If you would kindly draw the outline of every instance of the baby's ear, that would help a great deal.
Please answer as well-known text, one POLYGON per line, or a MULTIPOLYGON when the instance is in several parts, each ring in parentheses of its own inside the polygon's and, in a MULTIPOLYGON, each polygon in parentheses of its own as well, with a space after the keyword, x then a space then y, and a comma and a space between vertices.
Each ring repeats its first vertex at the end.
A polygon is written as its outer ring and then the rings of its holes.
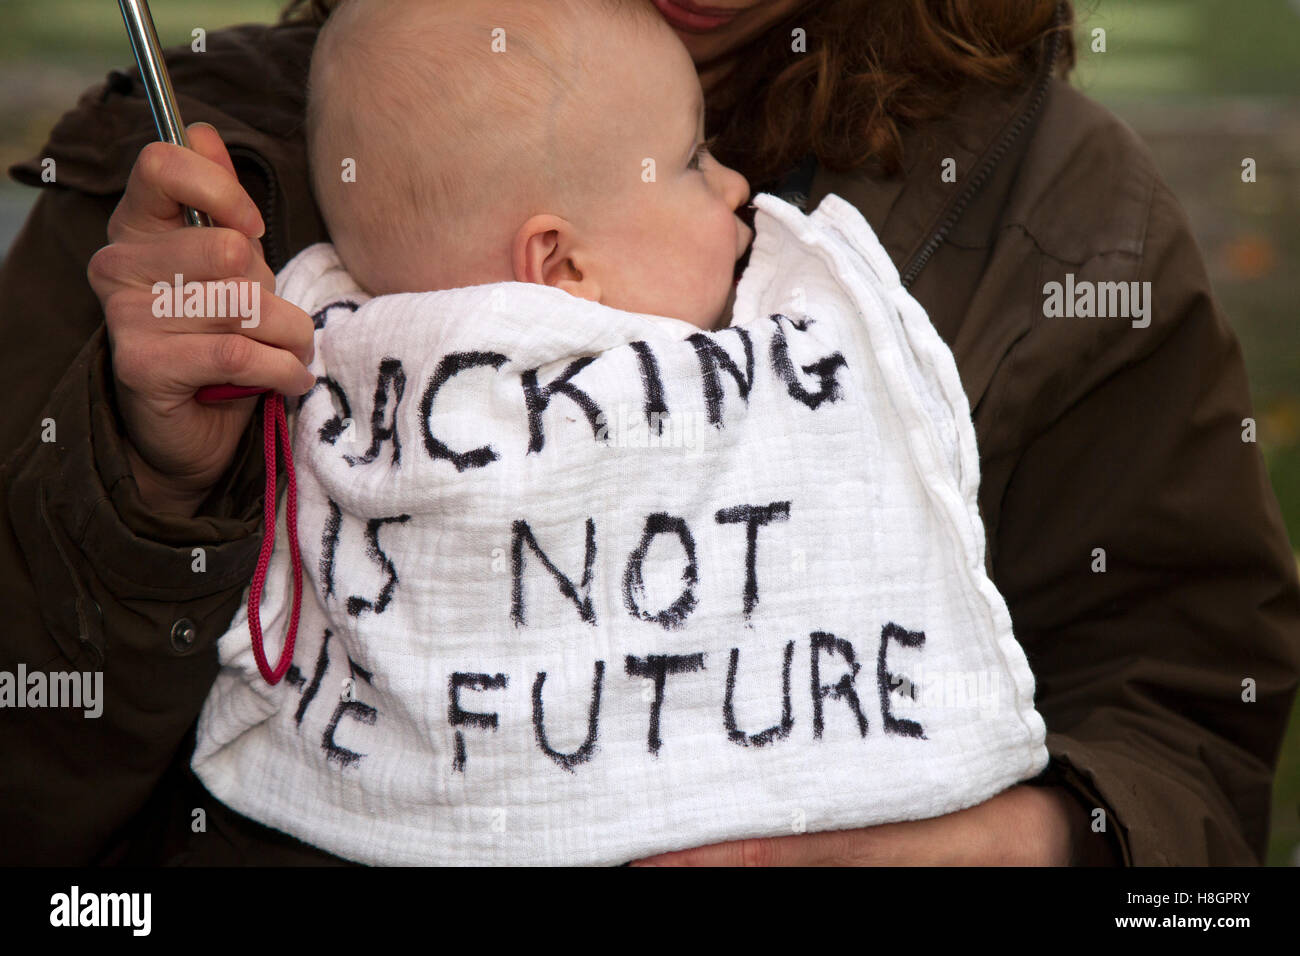
POLYGON ((531 216, 515 234, 512 249, 512 261, 515 281, 549 285, 581 298, 599 302, 600 291, 591 272, 585 269, 577 253, 576 232, 572 223, 560 217, 547 214, 531 216))

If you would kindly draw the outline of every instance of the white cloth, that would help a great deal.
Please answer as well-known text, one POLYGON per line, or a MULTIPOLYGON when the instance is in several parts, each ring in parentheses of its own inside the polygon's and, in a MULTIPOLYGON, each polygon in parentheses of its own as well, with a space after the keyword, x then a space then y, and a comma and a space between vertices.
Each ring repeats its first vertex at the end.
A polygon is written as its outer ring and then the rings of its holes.
MULTIPOLYGON (((940 815, 976 804, 1045 767, 1044 723, 1033 707, 1034 682, 1002 598, 985 573, 975 433, 953 359, 860 213, 832 195, 810 216, 768 195, 757 197, 757 237, 729 328, 707 333, 678 320, 624 313, 538 285, 512 283, 366 299, 325 244, 306 249, 279 276, 278 293, 320 317, 313 370, 324 383, 305 399, 292 424, 306 583, 293 672, 273 688, 257 674, 244 615, 218 643, 222 669, 202 711, 193 768, 214 796, 243 814, 345 858, 375 864, 613 864, 664 851, 748 837, 865 826, 940 815), (647 432, 648 412, 664 407, 660 436, 647 432)), ((282 644, 290 582, 283 517, 261 614, 272 663, 282 644)))

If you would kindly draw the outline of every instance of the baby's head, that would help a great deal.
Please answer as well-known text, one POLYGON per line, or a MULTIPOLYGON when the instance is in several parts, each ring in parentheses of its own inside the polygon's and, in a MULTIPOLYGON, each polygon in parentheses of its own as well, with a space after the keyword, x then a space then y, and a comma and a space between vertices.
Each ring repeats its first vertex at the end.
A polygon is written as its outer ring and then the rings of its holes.
POLYGON ((693 62, 648 0, 345 0, 324 26, 312 61, 308 113, 308 141, 316 195, 332 240, 353 277, 371 294, 435 290, 502 281, 539 282, 615 308, 676 317, 708 329, 726 324, 735 266, 753 235, 735 214, 749 196, 744 177, 714 160, 703 148, 703 98, 693 62))

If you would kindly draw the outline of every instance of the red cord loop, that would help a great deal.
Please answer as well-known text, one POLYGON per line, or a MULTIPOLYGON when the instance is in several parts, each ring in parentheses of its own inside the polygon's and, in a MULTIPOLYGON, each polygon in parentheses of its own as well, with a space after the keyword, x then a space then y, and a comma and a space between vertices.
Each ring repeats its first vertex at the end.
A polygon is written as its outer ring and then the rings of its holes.
POLYGON ((283 398, 280 394, 270 394, 264 402, 264 448, 266 472, 264 506, 264 532, 258 562, 248 597, 248 617, 252 640, 252 649, 260 672, 269 685, 276 685, 287 671, 292 661, 301 605, 302 573, 296 522, 296 481, 283 398), (287 491, 286 520, 294 585, 292 609, 284 645, 274 671, 270 668, 265 655, 259 611, 260 601, 275 540, 277 483, 276 464, 276 444, 277 432, 286 463, 287 491))

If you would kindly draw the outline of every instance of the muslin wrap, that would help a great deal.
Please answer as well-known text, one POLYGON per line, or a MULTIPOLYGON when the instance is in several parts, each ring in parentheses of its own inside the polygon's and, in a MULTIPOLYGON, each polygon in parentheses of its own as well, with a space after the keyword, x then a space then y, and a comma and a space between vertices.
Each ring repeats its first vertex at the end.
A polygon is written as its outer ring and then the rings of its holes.
MULTIPOLYGON (((238 812, 340 856, 371 864, 614 864, 671 850, 745 838, 849 828, 936 816, 977 804, 1046 767, 1045 725, 1033 705, 1034 681, 1002 598, 985 572, 975 435, 954 360, 860 213, 833 195, 809 215, 770 195, 758 195, 752 258, 738 286, 733 324, 711 333, 674 319, 621 312, 541 285, 510 283, 367 298, 324 243, 302 251, 278 276, 277 291, 316 319, 315 387, 291 416, 305 585, 293 667, 275 687, 257 673, 244 612, 218 642, 221 670, 202 711, 192 767, 213 795, 238 812)), ((271 662, 282 647, 291 582, 283 516, 260 612, 271 662)))

